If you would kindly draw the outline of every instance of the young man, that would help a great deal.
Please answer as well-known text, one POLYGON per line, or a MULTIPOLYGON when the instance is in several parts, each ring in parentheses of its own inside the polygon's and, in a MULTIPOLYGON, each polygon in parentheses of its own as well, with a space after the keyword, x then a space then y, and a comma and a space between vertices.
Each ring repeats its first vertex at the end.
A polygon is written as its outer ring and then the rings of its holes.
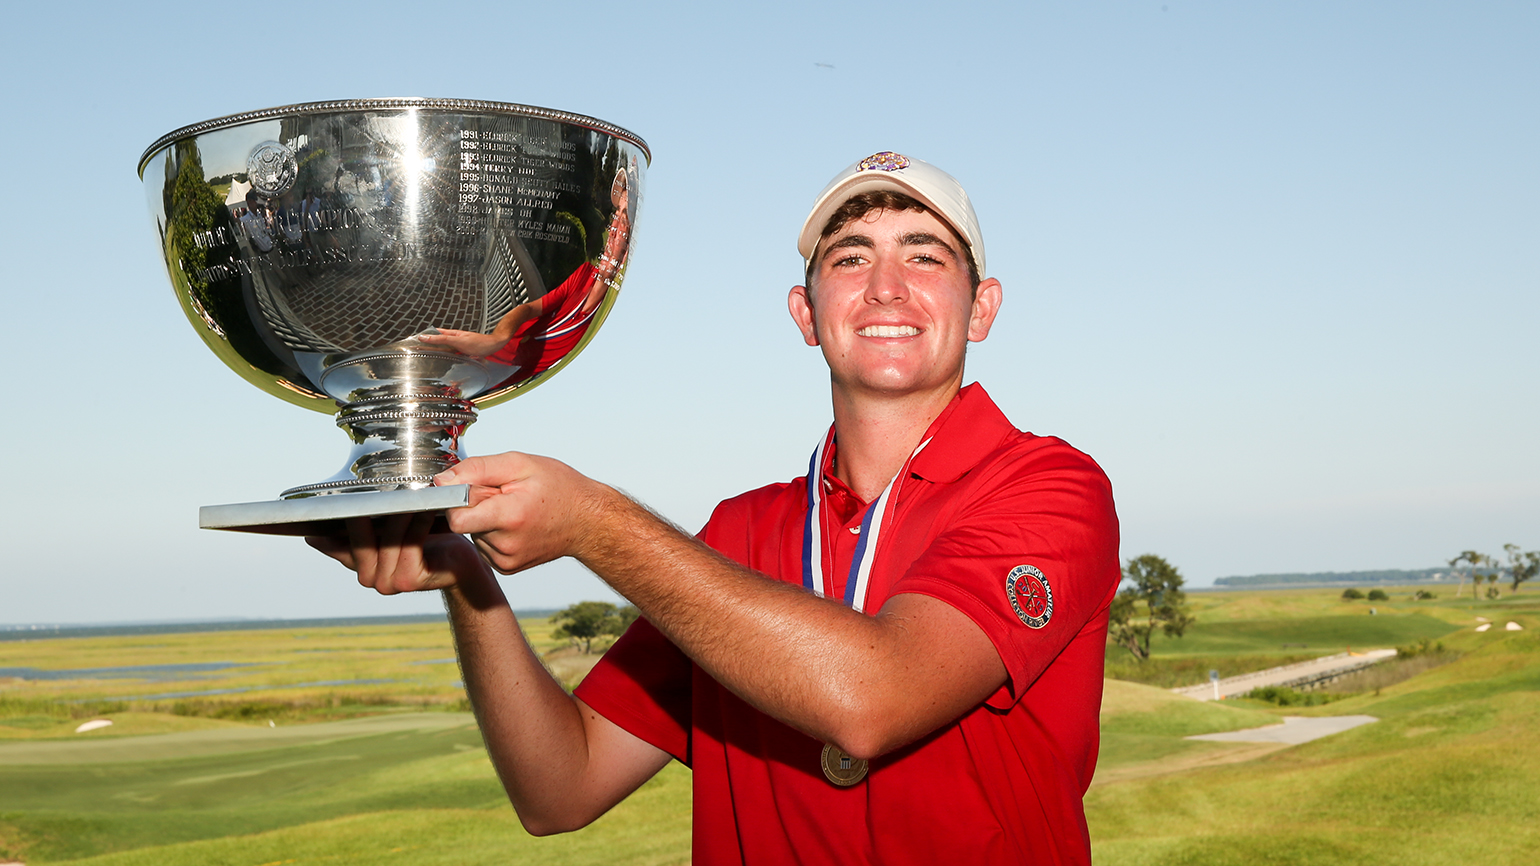
POLYGON ((513 453, 465 461, 438 482, 476 484, 474 504, 448 517, 494 568, 507 574, 563 555, 577 557, 644 613, 571 697, 552 681, 525 644, 502 593, 483 560, 459 536, 429 536, 425 517, 354 522, 351 541, 312 539, 379 592, 443 588, 467 684, 492 758, 520 818, 535 834, 575 829, 595 819, 674 758, 694 770, 694 863, 1090 863, 1089 843, 1081 801, 1094 769, 1108 605, 1119 581, 1116 521, 1108 481, 1092 460, 1060 441, 1016 431, 977 384, 961 387, 966 345, 986 337, 1002 301, 999 281, 985 278, 983 240, 966 194, 949 174, 903 155, 881 152, 846 169, 821 194, 799 240, 808 275, 789 295, 790 312, 808 345, 820 347, 830 368, 835 423, 816 448, 806 476, 721 503, 697 541, 623 496, 553 460, 513 453))

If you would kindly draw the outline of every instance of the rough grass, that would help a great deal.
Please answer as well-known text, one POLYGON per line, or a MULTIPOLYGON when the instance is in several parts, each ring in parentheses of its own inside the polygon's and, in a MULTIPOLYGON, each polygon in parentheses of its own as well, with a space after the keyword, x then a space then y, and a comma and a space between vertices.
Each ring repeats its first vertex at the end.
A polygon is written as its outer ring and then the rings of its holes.
POLYGON ((1533 611, 1540 606, 1540 593, 1532 588, 1517 594, 1506 593, 1498 600, 1471 599, 1469 585, 1460 599, 1454 597, 1455 587, 1452 582, 1442 585, 1382 587, 1391 597, 1386 601, 1344 600, 1340 598, 1341 589, 1324 588, 1240 591, 1196 591, 1188 594, 1189 605, 1203 623, 1306 618, 1320 616, 1364 616, 1372 606, 1381 615, 1422 613, 1459 625, 1471 622, 1474 615, 1500 616, 1507 611, 1533 611), (1418 601, 1413 598, 1418 589, 1431 590, 1438 596, 1434 599, 1418 601))
POLYGON ((1184 757, 1214 756, 1235 751, 1231 745, 1183 740, 1188 735, 1237 730, 1278 723, 1276 716, 1254 709, 1238 708, 1227 703, 1199 702, 1161 688, 1114 680, 1106 680, 1101 717, 1101 744, 1097 767, 1096 782, 1161 771, 1166 767, 1145 765, 1174 763, 1184 757))
POLYGON ((1163 634, 1152 643, 1152 655, 1229 655, 1295 651, 1319 655, 1347 650, 1397 646, 1414 643, 1423 638, 1438 639, 1456 630, 1458 626, 1424 613, 1368 615, 1367 610, 1356 616, 1324 616, 1206 623, 1201 618, 1180 638, 1165 638, 1163 634))
POLYGON ((1156 655, 1142 661, 1134 660, 1126 650, 1120 647, 1108 646, 1105 674, 1108 678, 1170 689, 1208 682, 1210 670, 1218 670, 1223 678, 1316 658, 1326 653, 1305 654, 1293 653, 1274 654, 1270 653, 1237 655, 1156 655))
POLYGON ((1451 601, 1444 604, 1411 601, 1411 591, 1393 587, 1391 602, 1345 602, 1340 597, 1340 589, 1270 590, 1243 592, 1194 592, 1187 597, 1196 620, 1182 637, 1152 636, 1150 658, 1139 662, 1124 649, 1110 643, 1107 650, 1107 677, 1171 688, 1205 683, 1210 669, 1228 677, 1354 649, 1386 648, 1442 638, 1465 626, 1475 626, 1477 614, 1499 619, 1532 610, 1540 613, 1540 595, 1533 604, 1526 598, 1506 598, 1500 602, 1451 601))
POLYGON ((1288 708, 1321 706, 1341 700, 1346 696, 1324 691, 1300 691, 1284 686, 1264 686, 1253 689, 1243 697, 1250 701, 1260 702, 1288 708))
MULTIPOLYGON (((0 642, 0 668, 34 668, 53 671, 220 662, 240 663, 220 671, 159 673, 140 679, 82 677, 50 680, 0 679, 0 740, 72 735, 75 720, 110 716, 116 723, 95 735, 110 736, 186 729, 175 717, 260 723, 326 721, 389 712, 435 709, 468 710, 447 624, 429 623, 56 639, 0 642), (132 731, 118 722, 123 715, 137 718, 132 731)), ((522 622, 528 639, 569 689, 598 657, 565 658, 572 653, 565 642, 550 637, 553 627, 546 618, 522 622)))
POLYGON ((1101 727, 1104 737, 1111 733, 1121 733, 1175 737, 1235 730, 1277 723, 1277 718, 1268 713, 1250 709, 1237 708, 1224 702, 1202 702, 1178 695, 1164 689, 1120 681, 1107 681, 1105 685, 1101 715, 1101 727))
MULTIPOLYGON (((105 856, 105 862, 256 863, 246 839, 272 840, 275 863, 303 852, 341 862, 371 862, 398 847, 416 862, 505 862, 511 851, 523 862, 675 863, 688 858, 688 774, 671 769, 614 815, 564 843, 529 839, 515 821, 469 716, 447 626, 395 625, 23 641, 0 644, 0 666, 53 670, 239 661, 246 665, 213 672, 163 672, 141 679, 0 680, 0 861, 18 856, 33 864, 105 856), (364 832, 376 813, 392 824, 433 828, 427 838, 364 832), (619 827, 657 827, 656 839, 620 844, 619 827), (114 725, 84 734, 72 733, 82 719, 108 717, 114 725), (454 840, 437 853, 422 838, 454 840), (272 731, 272 742, 253 746, 252 735, 272 731), (155 697, 166 693, 228 691, 224 694, 155 697)), ((597 656, 575 658, 544 619, 524 623, 530 641, 567 680, 580 678, 597 656)))
POLYGON ((1345 676, 1323 687, 1322 691, 1330 694, 1353 695, 1368 692, 1378 693, 1385 688, 1405 681, 1460 658, 1461 652, 1440 648, 1433 650, 1399 656, 1345 676))
MULTIPOLYGON (((435 625, 337 629, 59 640, 0 646, 0 666, 93 667, 234 659, 259 664, 184 683, 85 680, 1 684, 0 749, 0 860, 121 864, 446 863, 687 863, 690 785, 687 771, 675 765, 585 832, 533 840, 517 826, 468 718, 444 711, 463 699, 454 665, 411 663, 452 656, 447 631, 435 625), (234 695, 179 699, 195 714, 172 714, 174 702, 134 699, 128 693, 220 688, 233 682, 264 688, 234 695), (87 705, 128 696, 111 729, 70 734, 87 705), (261 710, 293 712, 293 721, 357 714, 352 721, 267 727, 261 710), (321 680, 380 676, 393 682, 366 686, 306 686, 321 680)), ((1405 618, 1419 630, 1458 627, 1445 635, 1414 634, 1382 645, 1407 645, 1425 636, 1442 641, 1459 659, 1322 707, 1284 710, 1253 702, 1200 703, 1135 683, 1108 681, 1103 711, 1101 761, 1087 803, 1097 864, 1193 864, 1528 863, 1540 843, 1540 754, 1528 747, 1540 718, 1540 596, 1453 603, 1442 590, 1435 603, 1392 600, 1377 617, 1405 618), (1307 715, 1369 713, 1383 721, 1298 747, 1194 742, 1184 736, 1272 724, 1284 713, 1307 715), (1500 624, 1483 635, 1471 631, 1478 615, 1500 624), (1530 631, 1499 631, 1512 618, 1530 631)), ((1339 590, 1204 594, 1209 626, 1244 623, 1246 612, 1263 621, 1339 619, 1313 628, 1356 637, 1368 611, 1338 600, 1339 590)), ((1178 652, 1157 643, 1156 664, 1199 664, 1200 680, 1221 656, 1178 652)), ((1284 652, 1237 652, 1238 664, 1270 667, 1284 652)), ((539 623, 525 623, 538 651, 561 650, 539 623)), ((1231 638, 1276 637, 1231 625, 1231 638)))
POLYGON ((1128 779, 1094 787, 1086 799, 1098 864, 1441 864, 1466 862, 1533 863, 1540 835, 1540 754, 1526 746, 1540 720, 1540 640, 1524 632, 1505 634, 1476 647, 1460 659, 1381 690, 1305 712, 1313 715, 1367 713, 1382 721, 1304 745, 1276 751, 1250 762, 1196 769, 1179 774, 1128 779))

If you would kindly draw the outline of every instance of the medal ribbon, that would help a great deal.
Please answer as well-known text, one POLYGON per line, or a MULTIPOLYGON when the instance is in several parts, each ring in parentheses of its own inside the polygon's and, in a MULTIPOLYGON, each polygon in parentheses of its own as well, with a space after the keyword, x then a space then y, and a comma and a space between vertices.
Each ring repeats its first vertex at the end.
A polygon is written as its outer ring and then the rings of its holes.
MULTIPOLYGON (((872 567, 878 551, 884 523, 896 509, 897 494, 912 462, 931 440, 926 439, 914 450, 901 469, 889 482, 877 499, 868 505, 862 517, 858 539, 852 558, 843 601, 858 612, 864 612, 872 567)), ((835 433, 832 427, 815 449, 810 460, 807 482, 808 501, 805 519, 802 558, 804 587, 823 598, 832 590, 823 573, 823 528, 826 521, 823 499, 823 477, 827 469, 835 433)))

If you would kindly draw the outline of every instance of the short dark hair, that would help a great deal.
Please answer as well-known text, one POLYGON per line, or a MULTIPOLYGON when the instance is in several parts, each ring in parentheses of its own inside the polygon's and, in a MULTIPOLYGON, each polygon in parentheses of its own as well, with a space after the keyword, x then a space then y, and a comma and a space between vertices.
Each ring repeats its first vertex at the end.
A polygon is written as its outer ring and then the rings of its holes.
POLYGON ((882 189, 874 191, 858 193, 845 200, 828 219, 822 229, 814 256, 807 262, 804 285, 811 291, 813 278, 823 241, 850 223, 863 218, 872 211, 898 211, 915 210, 935 215, 959 243, 960 253, 967 262, 971 288, 975 293, 981 280, 970 246, 942 217, 913 196, 894 190, 882 189))

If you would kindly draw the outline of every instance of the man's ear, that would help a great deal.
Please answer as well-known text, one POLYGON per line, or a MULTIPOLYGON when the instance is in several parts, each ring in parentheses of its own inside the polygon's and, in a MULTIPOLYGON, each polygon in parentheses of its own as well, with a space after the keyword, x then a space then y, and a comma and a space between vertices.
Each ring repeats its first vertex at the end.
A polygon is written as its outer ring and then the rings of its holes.
POLYGON ((990 278, 980 282, 972 305, 968 330, 968 341, 979 342, 986 338, 999 311, 1002 301, 1002 286, 997 279, 990 278))
POLYGON ((788 298, 788 308, 791 316, 802 334, 807 345, 817 347, 819 343, 816 332, 812 303, 806 287, 798 285, 791 289, 788 298))

